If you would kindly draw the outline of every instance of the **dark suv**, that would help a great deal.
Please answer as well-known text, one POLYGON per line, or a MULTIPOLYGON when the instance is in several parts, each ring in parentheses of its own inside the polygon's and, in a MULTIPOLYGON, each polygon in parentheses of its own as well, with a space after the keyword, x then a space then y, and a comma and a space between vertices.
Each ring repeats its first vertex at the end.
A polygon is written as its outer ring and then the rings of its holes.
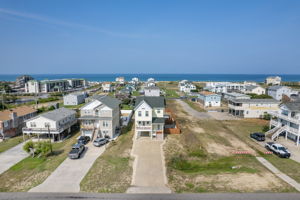
POLYGON ((265 141, 265 134, 263 133, 252 133, 251 132, 250 137, 258 141, 265 141))
POLYGON ((78 143, 85 145, 86 144, 90 141, 90 137, 86 136, 80 136, 78 140, 78 143))

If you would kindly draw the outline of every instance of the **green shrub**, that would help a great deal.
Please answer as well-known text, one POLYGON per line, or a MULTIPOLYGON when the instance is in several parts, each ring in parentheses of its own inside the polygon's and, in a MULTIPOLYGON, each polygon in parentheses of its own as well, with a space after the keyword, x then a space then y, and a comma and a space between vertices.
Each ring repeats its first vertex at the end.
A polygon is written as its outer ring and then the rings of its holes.
POLYGON ((28 141, 23 147, 24 150, 29 153, 31 152, 30 149, 33 149, 34 153, 33 157, 35 156, 39 156, 46 157, 51 151, 52 153, 52 144, 48 141, 42 141, 38 142, 28 141))
POLYGON ((27 152, 28 153, 30 153, 30 149, 33 149, 34 147, 34 142, 30 140, 31 141, 26 142, 23 147, 23 150, 27 152))

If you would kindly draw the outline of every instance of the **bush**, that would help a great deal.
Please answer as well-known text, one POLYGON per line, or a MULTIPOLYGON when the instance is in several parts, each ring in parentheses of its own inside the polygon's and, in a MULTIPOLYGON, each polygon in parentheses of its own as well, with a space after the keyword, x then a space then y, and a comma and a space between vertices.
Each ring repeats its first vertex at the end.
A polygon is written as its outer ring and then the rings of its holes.
POLYGON ((23 150, 27 152, 28 153, 30 153, 30 149, 33 149, 34 147, 34 142, 30 140, 31 141, 26 142, 23 147, 23 150))
POLYGON ((33 153, 33 157, 35 156, 39 156, 46 157, 51 151, 52 153, 52 145, 49 141, 45 141, 39 142, 28 141, 23 147, 24 150, 28 153, 32 152, 29 150, 32 149, 33 149, 34 155, 33 153))
POLYGON ((265 125, 262 129, 263 132, 266 132, 270 130, 269 126, 267 125, 265 125))

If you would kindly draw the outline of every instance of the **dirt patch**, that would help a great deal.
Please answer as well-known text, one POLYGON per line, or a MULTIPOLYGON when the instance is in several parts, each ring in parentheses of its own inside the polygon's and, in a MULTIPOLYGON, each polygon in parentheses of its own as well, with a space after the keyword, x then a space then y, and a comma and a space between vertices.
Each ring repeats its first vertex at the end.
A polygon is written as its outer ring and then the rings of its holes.
POLYGON ((217 154, 221 156, 228 156, 232 154, 233 150, 234 149, 227 146, 217 143, 211 141, 211 143, 210 141, 206 147, 207 152, 211 154, 217 154))

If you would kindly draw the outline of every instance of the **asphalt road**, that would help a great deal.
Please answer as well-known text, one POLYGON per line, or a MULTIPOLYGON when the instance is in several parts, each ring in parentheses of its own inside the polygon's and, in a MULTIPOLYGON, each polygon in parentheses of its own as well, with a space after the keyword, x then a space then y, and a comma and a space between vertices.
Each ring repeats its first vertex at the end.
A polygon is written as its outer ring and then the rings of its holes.
POLYGON ((0 200, 38 200, 42 199, 53 200, 59 200, 82 199, 87 199, 91 200, 95 199, 110 200, 157 200, 155 199, 164 200, 300 200, 300 193, 216 193, 188 194, 101 194, 79 193, 0 193, 0 200))

